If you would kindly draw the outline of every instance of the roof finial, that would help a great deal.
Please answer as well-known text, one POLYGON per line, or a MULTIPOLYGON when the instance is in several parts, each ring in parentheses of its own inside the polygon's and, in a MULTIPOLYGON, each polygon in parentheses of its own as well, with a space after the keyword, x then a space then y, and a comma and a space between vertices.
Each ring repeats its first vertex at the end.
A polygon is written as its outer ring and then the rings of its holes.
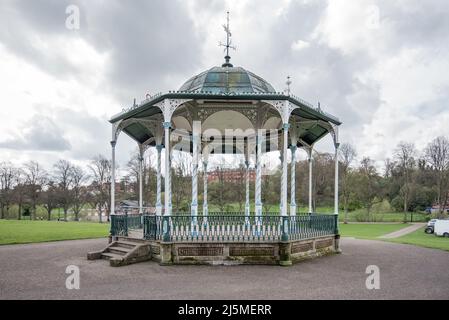
POLYGON ((236 47, 231 45, 232 43, 231 36, 232 36, 229 25, 229 10, 227 13, 227 24, 225 25, 223 25, 223 27, 226 33, 226 44, 224 44, 221 42, 220 41, 219 46, 221 46, 225 47, 226 56, 225 57, 225 63, 221 66, 224 67, 233 67, 233 65, 228 61, 230 61, 229 50, 230 49, 236 50, 236 47))
POLYGON ((292 83, 290 74, 289 76, 288 74, 286 83, 287 87, 286 92, 287 90, 287 95, 291 96, 290 95, 290 86, 292 83))

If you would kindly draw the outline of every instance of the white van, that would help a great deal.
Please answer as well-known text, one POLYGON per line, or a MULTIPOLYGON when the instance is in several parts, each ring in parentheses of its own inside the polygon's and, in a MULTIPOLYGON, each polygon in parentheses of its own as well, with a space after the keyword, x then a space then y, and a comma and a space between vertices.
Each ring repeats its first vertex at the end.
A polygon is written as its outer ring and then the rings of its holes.
POLYGON ((440 236, 448 237, 449 239, 449 220, 437 220, 435 223, 434 227, 434 231, 435 235, 440 236))

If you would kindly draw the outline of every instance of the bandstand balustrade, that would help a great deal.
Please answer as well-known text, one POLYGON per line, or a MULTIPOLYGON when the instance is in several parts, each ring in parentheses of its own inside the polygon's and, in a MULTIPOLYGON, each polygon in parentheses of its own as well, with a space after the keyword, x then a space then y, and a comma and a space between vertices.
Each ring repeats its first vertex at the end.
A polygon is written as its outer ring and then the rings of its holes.
POLYGON ((111 216, 111 235, 116 236, 128 236, 128 230, 143 228, 143 239, 171 242, 275 242, 291 240, 300 240, 337 234, 337 216, 332 214, 299 214, 295 216, 282 216, 275 213, 265 214, 259 217, 252 213, 249 217, 242 213, 233 213, 211 212, 206 216, 201 215, 192 216, 187 213, 177 213, 170 216, 163 216, 144 214, 123 214, 111 216))

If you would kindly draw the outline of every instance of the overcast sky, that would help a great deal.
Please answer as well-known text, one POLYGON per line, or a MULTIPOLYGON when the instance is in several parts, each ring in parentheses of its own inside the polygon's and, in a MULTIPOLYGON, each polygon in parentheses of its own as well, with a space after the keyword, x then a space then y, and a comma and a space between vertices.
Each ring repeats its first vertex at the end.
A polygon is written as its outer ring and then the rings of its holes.
MULTIPOLYGON (((38 160, 48 167, 61 158, 84 164, 97 153, 110 154, 110 116, 133 104, 133 97, 143 101, 145 94, 178 89, 191 76, 223 62, 223 51, 217 44, 225 38, 222 26, 228 9, 231 13, 231 28, 237 51, 232 52, 232 64, 246 68, 268 80, 279 91, 285 90, 286 75, 291 75, 293 93, 315 104, 320 100, 322 109, 339 117, 344 123, 341 129, 341 141, 354 144, 360 157, 369 156, 380 163, 390 155, 400 140, 414 142, 418 149, 423 149, 426 143, 438 135, 449 135, 449 3, 445 0, 378 1, 374 0, 296 0, 181 1, 55 0, 1 0, 0 5, 0 161, 9 161, 19 164, 29 160, 38 160), (80 28, 74 31, 66 27, 66 7, 72 4, 78 6, 80 13, 80 28)), ((128 138, 121 136, 118 145, 119 160, 123 165, 136 145, 128 138)), ((330 138, 317 144, 318 151, 330 151, 330 138)))

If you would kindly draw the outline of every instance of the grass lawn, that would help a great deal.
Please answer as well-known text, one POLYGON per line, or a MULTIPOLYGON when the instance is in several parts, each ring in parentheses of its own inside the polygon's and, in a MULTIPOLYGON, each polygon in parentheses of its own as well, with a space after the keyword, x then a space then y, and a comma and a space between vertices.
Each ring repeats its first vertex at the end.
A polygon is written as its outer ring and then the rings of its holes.
POLYGON ((410 226, 407 224, 349 224, 345 224, 339 223, 341 237, 352 237, 362 239, 375 239, 381 236, 401 229, 410 226))
POLYGON ((109 223, 103 223, 69 222, 47 221, 36 221, 0 220, 0 244, 9 244, 28 243, 80 239, 97 238, 106 237, 109 233, 109 223))
POLYGON ((449 238, 438 237, 433 234, 425 234, 424 227, 414 232, 395 239, 389 239, 388 241, 397 243, 410 244, 430 248, 440 249, 444 250, 449 251, 449 238))

